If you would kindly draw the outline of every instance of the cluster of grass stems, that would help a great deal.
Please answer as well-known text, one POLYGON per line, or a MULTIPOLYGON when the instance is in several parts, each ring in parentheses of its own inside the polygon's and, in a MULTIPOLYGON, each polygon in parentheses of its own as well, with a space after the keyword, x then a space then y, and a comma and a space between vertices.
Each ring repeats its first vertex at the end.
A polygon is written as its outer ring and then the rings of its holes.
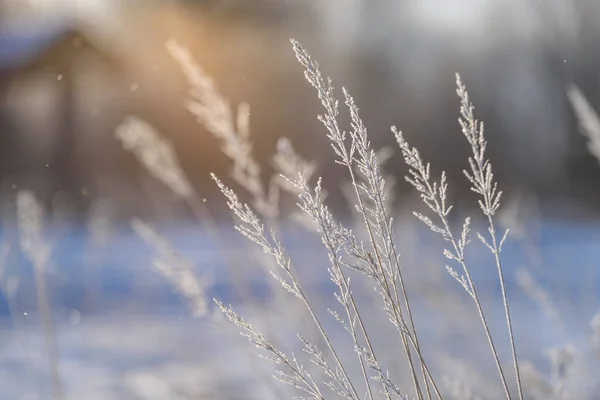
MULTIPOLYGON (((286 291, 299 301, 319 332, 321 344, 316 344, 299 335, 304 350, 323 378, 319 380, 293 355, 287 354, 227 305, 215 300, 222 312, 243 331, 244 335, 280 367, 276 375, 277 379, 298 389, 307 398, 324 399, 334 395, 349 399, 402 398, 415 397, 419 399, 443 398, 442 390, 422 351, 404 275, 402 261, 397 248, 384 177, 376 152, 373 148, 353 97, 344 88, 343 97, 351 117, 350 130, 340 127, 339 106, 331 80, 322 76, 319 65, 298 42, 292 41, 293 49, 307 80, 316 91, 324 111, 319 117, 326 130, 337 163, 347 170, 357 210, 367 234, 367 240, 360 240, 355 233, 334 218, 324 201, 325 194, 320 179, 312 184, 313 166, 301 160, 285 167, 275 168, 281 174, 271 181, 268 192, 261 184, 258 164, 252 160, 247 117, 249 113, 247 105, 241 106, 236 120, 227 102, 218 94, 212 82, 184 49, 174 42, 167 44, 168 49, 182 67, 192 89, 188 108, 223 144, 223 150, 234 162, 232 176, 253 198, 252 207, 241 202, 236 193, 212 175, 227 200, 228 205, 239 221, 235 228, 253 242, 271 259, 269 271, 286 291), (343 312, 328 310, 352 337, 353 349, 362 377, 361 383, 353 379, 339 347, 327 331, 313 299, 308 297, 298 277, 297 269, 282 242, 280 231, 275 221, 278 187, 296 196, 299 209, 303 214, 299 219, 316 229, 328 254, 330 277, 337 287, 335 297, 343 312), (411 376, 411 387, 403 387, 386 371, 373 345, 372 333, 364 320, 349 277, 351 271, 358 272, 379 293, 382 307, 397 333, 411 376)), ((448 272, 468 294, 475 304, 506 398, 523 397, 516 350, 500 255, 506 234, 497 232, 494 216, 500 205, 501 195, 485 153, 486 147, 482 123, 477 121, 465 87, 457 74, 457 91, 460 101, 460 125, 472 152, 465 175, 479 199, 479 206, 489 225, 486 235, 477 233, 477 237, 493 254, 500 284, 513 361, 513 378, 505 372, 465 256, 465 250, 471 239, 470 220, 466 219, 460 231, 454 233, 448 218, 453 206, 448 203, 448 190, 445 173, 437 181, 431 176, 430 166, 396 128, 391 128, 409 170, 407 180, 419 193, 431 216, 415 213, 418 218, 449 244, 443 254, 456 265, 447 267, 448 272), (510 380, 516 383, 516 390, 509 388, 510 380)))
MULTIPOLYGON (((221 312, 278 367, 275 377, 309 399, 441 399, 450 397, 426 354, 415 319, 404 263, 398 248, 390 204, 389 178, 382 171, 382 153, 373 148, 355 101, 345 88, 341 92, 350 117, 350 128, 341 127, 339 104, 331 80, 322 75, 319 65, 297 41, 291 40, 293 50, 308 82, 315 90, 323 108, 319 121, 323 124, 336 163, 347 171, 351 198, 364 233, 364 238, 335 218, 325 202, 326 194, 314 163, 304 160, 294 149, 289 139, 281 138, 272 164, 276 174, 264 186, 259 163, 253 159, 248 105, 242 104, 236 111, 218 91, 213 82, 185 49, 173 40, 167 43, 167 50, 182 69, 191 89, 186 107, 222 145, 222 151, 232 161, 231 178, 252 198, 251 205, 241 202, 237 194, 216 176, 212 175, 237 220, 236 229, 256 245, 254 255, 282 289, 277 300, 314 325, 317 335, 313 340, 298 334, 303 353, 310 361, 309 368, 295 355, 282 350, 275 337, 269 337, 240 315, 230 306, 214 300, 221 312), (279 198, 282 193, 295 198, 298 206, 293 218, 319 235, 329 260, 328 273, 336 287, 335 298, 338 305, 326 309, 350 337, 354 360, 326 328, 318 298, 309 297, 299 278, 298 270, 284 244, 279 219, 279 198), (397 343, 386 343, 387 348, 400 350, 410 377, 407 381, 387 371, 382 350, 374 344, 373 336, 379 327, 370 325, 365 318, 366 311, 353 290, 358 284, 349 277, 357 276, 377 293, 379 304, 396 335, 397 343)), ((443 254, 448 260, 447 272, 467 294, 481 323, 481 333, 485 336, 504 397, 523 399, 527 388, 523 388, 501 258, 501 253, 508 231, 501 232, 496 221, 502 193, 498 188, 486 150, 483 124, 475 118, 473 105, 460 77, 456 75, 457 93, 460 103, 460 127, 471 152, 464 174, 478 198, 478 204, 487 226, 487 232, 473 234, 469 217, 456 230, 451 223, 447 176, 442 172, 438 179, 432 175, 430 165, 394 126, 391 130, 409 172, 406 179, 418 193, 427 212, 413 214, 446 243, 443 254), (510 369, 502 362, 496 341, 497 332, 492 331, 465 254, 473 236, 491 253, 499 284, 512 361, 510 369)), ((142 119, 131 116, 116 129, 115 135, 125 149, 133 153, 149 173, 184 201, 217 242, 223 243, 217 224, 181 167, 171 144, 142 119)), ((47 294, 42 275, 49 261, 50 250, 42 234, 42 212, 31 192, 22 192, 18 198, 22 250, 36 269, 36 285, 56 397, 63 398, 47 294)), ((207 315, 210 308, 204 293, 206 283, 197 277, 191 264, 146 222, 134 218, 132 228, 155 252, 154 266, 189 302, 194 314, 201 317, 207 315)), ((252 296, 243 277, 243 261, 223 245, 221 249, 237 292, 250 302, 252 296)), ((528 274, 520 274, 519 283, 551 312, 548 298, 528 274)), ((592 134, 595 127, 600 138, 600 122, 588 119, 587 128, 591 151, 596 151, 597 143, 592 134)), ((569 94, 577 109, 586 107, 576 89, 571 88, 569 94)), ((4 292, 14 292, 13 283, 0 268, 4 292)), ((262 321, 273 332, 276 321, 262 321)), ((598 317, 591 325, 600 333, 598 317)), ((275 387, 273 391, 282 399, 286 395, 275 387)), ((0 250, 0 267, 7 249, 0 250)), ((528 367, 527 376, 535 375, 528 367)))

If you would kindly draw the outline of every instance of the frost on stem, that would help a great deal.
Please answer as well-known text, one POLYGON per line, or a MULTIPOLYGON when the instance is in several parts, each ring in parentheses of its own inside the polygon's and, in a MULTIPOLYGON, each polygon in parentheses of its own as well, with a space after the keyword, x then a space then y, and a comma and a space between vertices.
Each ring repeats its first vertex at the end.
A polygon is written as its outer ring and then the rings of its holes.
MULTIPOLYGON (((392 223, 386 212, 387 196, 385 181, 381 173, 376 152, 372 149, 365 126, 359 115, 359 110, 350 94, 343 88, 345 103, 350 112, 351 120, 350 143, 346 143, 347 134, 338 123, 339 111, 331 79, 323 77, 318 64, 298 42, 292 39, 293 48, 297 59, 304 68, 305 79, 315 88, 325 112, 317 117, 327 130, 327 135, 336 156, 335 162, 347 167, 353 191, 357 201, 356 208, 363 220, 368 234, 370 245, 366 258, 359 259, 373 266, 373 277, 383 298, 384 310, 388 313, 393 324, 399 329, 407 359, 410 367, 417 396, 422 398, 406 334, 409 335, 417 353, 421 357, 416 330, 401 271, 399 256, 394 245, 392 223), (406 325, 403 315, 403 306, 400 299, 401 292, 410 327, 406 325)), ((421 372, 429 396, 429 390, 424 363, 421 358, 421 372)))
POLYGON ((266 352, 260 356, 271 361, 277 365, 283 366, 288 371, 278 370, 274 376, 278 380, 295 388, 309 395, 308 399, 316 399, 325 400, 318 386, 302 364, 292 354, 291 359, 283 352, 274 346, 267 338, 233 310, 231 306, 226 306, 217 300, 214 300, 217 305, 227 318, 242 330, 241 334, 245 337, 258 348, 266 352))
POLYGON ((241 222, 235 228, 250 240, 260 246, 265 253, 273 258, 278 266, 285 272, 282 277, 271 270, 271 273, 280 283, 286 290, 302 301, 326 343, 339 369, 339 373, 344 376, 352 395, 351 399, 358 399, 358 395, 338 354, 322 324, 316 314, 310 301, 302 290, 293 270, 291 261, 281 243, 273 232, 267 234, 263 224, 250 208, 247 204, 242 204, 239 200, 235 192, 224 185, 214 174, 211 175, 227 199, 227 203, 229 207, 241 222))
POLYGON ((487 142, 484 136, 484 124, 478 121, 474 115, 474 105, 470 102, 468 93, 458 74, 456 75, 457 93, 461 101, 461 105, 460 109, 461 117, 459 121, 463 133, 471 147, 472 155, 469 159, 470 170, 463 170, 464 174, 472 185, 471 190, 479 195, 483 198, 478 201, 482 211, 485 216, 493 216, 500 205, 500 201, 502 192, 497 190, 497 182, 495 182, 490 161, 485 157, 485 153, 487 142))
POLYGON ((260 246, 264 253, 272 257, 276 263, 284 272, 287 278, 281 276, 270 270, 271 275, 290 293, 299 298, 303 298, 299 286, 292 273, 291 266, 291 261, 287 256, 282 244, 278 241, 273 232, 267 233, 264 225, 247 204, 242 204, 234 191, 227 187, 213 173, 211 176, 227 199, 227 205, 240 221, 241 223, 234 228, 251 241, 260 246))
MULTIPOLYGON (((447 204, 447 185, 446 174, 442 172, 440 180, 436 181, 431 178, 430 164, 423 161, 417 149, 410 146, 400 131, 393 127, 392 130, 401 149, 405 162, 409 168, 409 175, 405 178, 420 194, 423 202, 437 217, 438 222, 433 222, 429 217, 415 212, 415 216, 428 226, 431 230, 441 235, 449 244, 449 248, 444 249, 444 254, 448 259, 456 261, 462 268, 464 275, 461 275, 451 267, 447 267, 448 272, 467 292, 475 302, 483 326, 500 376, 506 397, 510 400, 511 396, 493 339, 465 258, 465 247, 469 243, 470 219, 466 219, 458 239, 451 230, 448 218, 452 206, 447 204)), ((470 100, 465 86, 456 74, 457 92, 461 102, 459 122, 463 133, 472 150, 472 154, 468 160, 470 169, 463 171, 471 186, 471 190, 479 195, 478 203, 489 224, 488 229, 489 239, 477 232, 478 239, 493 253, 502 292, 502 296, 511 347, 519 399, 523 398, 518 364, 506 291, 500 257, 500 252, 508 231, 498 240, 493 217, 500 205, 501 194, 494 179, 491 163, 485 156, 486 144, 483 126, 474 116, 474 107, 470 100)))

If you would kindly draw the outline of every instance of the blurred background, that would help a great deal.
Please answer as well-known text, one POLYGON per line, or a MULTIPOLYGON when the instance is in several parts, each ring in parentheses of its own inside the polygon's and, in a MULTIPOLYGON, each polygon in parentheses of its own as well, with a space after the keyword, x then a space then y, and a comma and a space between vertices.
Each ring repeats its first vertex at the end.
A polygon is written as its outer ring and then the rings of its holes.
MULTIPOLYGON (((225 173, 229 163, 218 150, 220 145, 184 107, 188 91, 183 74, 163 46, 169 38, 180 42, 215 81, 220 92, 235 105, 244 100, 252 106, 251 128, 255 153, 266 177, 270 172, 269 161, 279 137, 289 136, 300 154, 319 163, 323 177, 333 182, 344 172, 334 167, 324 131, 315 116, 320 106, 297 65, 288 38, 295 37, 320 61, 325 74, 331 76, 338 87, 346 86, 355 97, 376 147, 395 144, 388 127, 395 124, 440 169, 445 169, 457 184, 461 182, 467 149, 456 122, 459 104, 454 91, 454 72, 461 74, 477 107, 478 117, 486 123, 490 154, 499 180, 508 191, 527 190, 546 203, 569 204, 560 210, 567 214, 589 214, 598 211, 598 164, 587 150, 564 89, 569 81, 578 85, 593 105, 598 99, 597 3, 590 1, 459 1, 451 5, 438 1, 358 1, 264 0, 248 2, 231 0, 163 1, 6 1, 2 2, 0 62, 2 84, 0 194, 3 204, 12 204, 15 189, 34 188, 47 205, 60 204, 76 217, 82 217, 98 199, 110 201, 116 219, 142 212, 155 214, 150 197, 163 196, 163 212, 168 213, 168 196, 147 182, 146 174, 113 137, 113 131, 126 115, 140 115, 172 142, 186 172, 202 197, 214 197, 215 186, 209 182, 208 172, 225 173)), ((386 169, 400 178, 405 172, 400 159, 394 156, 386 169)), ((339 189, 331 187, 331 199, 343 205, 339 189)), ((176 205, 167 218, 184 216, 176 205)), ((407 189, 398 178, 400 202, 407 189)))
MULTIPOLYGON (((302 323, 277 320, 289 314, 288 303, 269 303, 274 290, 259 257, 247 255, 249 244, 233 232, 229 211, 209 173, 214 172, 247 199, 251 198, 230 175, 235 162, 222 152, 222 143, 185 107, 191 95, 185 73, 164 45, 171 39, 185 47, 233 107, 248 102, 252 148, 264 187, 275 169, 273 158, 282 137, 288 137, 299 155, 315 164, 336 215, 351 221, 354 209, 345 200, 345 170, 336 164, 322 124, 316 118, 322 107, 295 58, 289 39, 298 39, 332 79, 340 99, 342 85, 355 97, 374 147, 392 150, 384 169, 395 182, 393 199, 400 223, 399 239, 423 306, 422 323, 431 327, 432 354, 447 351, 440 364, 456 368, 456 348, 448 349, 448 336, 468 359, 482 353, 472 342, 471 323, 464 322, 459 303, 469 299, 449 293, 460 290, 444 271, 440 243, 408 215, 417 206, 415 192, 403 180, 406 170, 389 127, 395 124, 432 164, 434 172, 448 171, 452 198, 460 212, 478 210, 462 173, 470 150, 461 133, 454 73, 460 73, 475 104, 477 117, 485 123, 489 157, 505 197, 500 224, 512 230, 506 269, 524 354, 549 375, 553 374, 544 354, 549 347, 574 345, 574 353, 587 354, 592 318, 600 310, 597 261, 599 257, 600 168, 567 94, 568 85, 575 84, 594 109, 600 108, 600 2, 589 0, 159 0, 0 0, 0 275, 3 295, 0 304, 0 399, 58 398, 177 399, 285 398, 268 384, 255 385, 257 370, 269 380, 269 365, 251 363, 252 349, 230 329, 224 337, 220 319, 193 319, 180 288, 156 261, 162 247, 130 227, 132 217, 147 221, 164 234, 203 282, 209 304, 212 296, 236 304, 285 337, 302 323), (115 136, 117 128, 132 115, 144 120, 171 144, 196 194, 189 202, 153 176, 115 136), (34 194, 45 213, 39 246, 50 249, 42 272, 46 287, 40 292, 35 260, 28 254, 18 227, 17 197, 23 190, 34 194), (558 313, 571 328, 553 331, 558 313), (198 213, 200 202, 212 221, 212 229, 198 213), (234 286, 248 285, 247 299, 234 286), (241 268, 225 267, 236 256, 241 268), (549 305, 542 293, 557 301, 549 305), (435 314, 427 306, 442 306, 435 314)), ((310 264, 304 272, 310 289, 329 300, 334 289, 325 270, 319 239, 289 222, 281 222, 287 243, 297 258, 310 264)), ((501 321, 494 270, 476 272, 489 295, 489 307, 501 321)), ((580 396, 598 392, 597 382, 572 381, 580 396)), ((281 195, 282 218, 289 216, 296 199, 281 195)), ((496 394, 497 386, 483 386, 479 393, 496 394)), ((476 371, 460 369, 471 382, 476 371)), ((494 373, 489 359, 480 370, 494 373)))

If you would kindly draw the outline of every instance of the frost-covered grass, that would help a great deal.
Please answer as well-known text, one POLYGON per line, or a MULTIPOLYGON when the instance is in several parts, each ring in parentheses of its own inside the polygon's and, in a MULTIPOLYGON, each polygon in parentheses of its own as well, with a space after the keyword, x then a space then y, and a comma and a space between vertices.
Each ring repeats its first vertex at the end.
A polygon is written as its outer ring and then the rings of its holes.
MULTIPOLYGON (((304 68, 305 79, 315 88, 325 111, 318 118, 326 128, 336 162, 346 169, 355 195, 354 203, 364 225, 366 236, 362 241, 353 231, 336 220, 326 204, 320 179, 313 185, 301 174, 283 177, 298 194, 298 205, 321 238, 329 259, 329 274, 336 287, 337 307, 327 310, 348 332, 362 379, 352 374, 349 359, 342 359, 341 344, 333 341, 316 310, 314 301, 304 290, 297 274, 297 267, 288 254, 275 229, 269 229, 251 208, 241 202, 235 192, 227 187, 213 174, 214 179, 227 199, 230 208, 240 221, 236 228, 271 257, 279 272, 270 272, 288 293, 299 300, 319 334, 319 343, 298 334, 304 351, 315 368, 309 369, 292 353, 286 353, 273 341, 236 312, 232 307, 215 300, 227 317, 241 329, 243 334, 270 359, 279 366, 275 378, 295 388, 309 398, 324 399, 332 393, 346 399, 373 398, 443 398, 441 383, 419 342, 422 336, 418 332, 404 275, 403 264, 396 242, 390 210, 386 201, 385 179, 352 95, 343 89, 344 98, 351 120, 349 132, 341 127, 338 102, 330 79, 323 77, 318 64, 298 42, 292 41, 297 59, 304 68), (391 375, 377 354, 370 327, 363 316, 365 312, 359 303, 349 276, 350 271, 358 272, 380 296, 385 318, 395 327, 397 334, 396 345, 402 348, 411 384, 391 375)), ((422 159, 417 149, 411 147, 399 130, 392 128, 404 159, 409 168, 408 182, 417 190, 433 217, 416 212, 415 216, 449 243, 442 253, 456 265, 445 266, 448 272, 473 300, 495 363, 505 396, 511 398, 511 389, 476 284, 472 277, 466 253, 471 237, 471 219, 467 216, 460 231, 453 229, 448 218, 453 206, 449 204, 447 179, 443 171, 439 180, 432 177, 430 164, 422 159)), ((478 202, 488 224, 487 235, 477 233, 478 240, 492 252, 499 280, 514 369, 514 381, 518 398, 523 399, 522 384, 500 253, 508 232, 498 233, 494 217, 500 205, 501 193, 494 179, 491 165, 485 154, 486 143, 482 125, 477 121, 465 87, 457 75, 457 93, 461 101, 459 124, 473 152, 465 173, 473 191, 480 196, 478 202)))
MULTIPOLYGON (((595 398, 598 388, 594 374, 598 366, 597 272, 593 269, 600 229, 567 233, 573 227, 542 220, 537 231, 530 226, 535 219, 504 212, 500 183, 496 182, 487 155, 483 124, 477 120, 465 86, 457 74, 457 113, 466 145, 472 150, 463 174, 477 197, 472 217, 454 213, 445 173, 438 174, 396 127, 388 134, 397 141, 396 156, 403 159, 409 171, 406 178, 420 198, 409 213, 391 208, 392 178, 381 167, 391 149, 374 149, 354 98, 344 89, 339 94, 304 47, 292 40, 293 51, 323 108, 319 118, 331 143, 331 156, 347 173, 346 194, 355 211, 354 220, 339 220, 327 204, 326 182, 317 177, 318 166, 296 153, 290 140, 281 138, 272 161, 276 174, 263 182, 260 165, 253 159, 249 105, 233 108, 183 46, 171 41, 166 46, 191 84, 187 108, 222 144, 223 154, 232 161, 230 188, 223 177, 213 176, 236 220, 235 227, 248 243, 212 216, 208 205, 191 185, 169 142, 144 121, 132 115, 116 128, 115 137, 161 182, 188 206, 204 229, 201 233, 176 226, 176 235, 140 219, 133 219, 129 236, 117 235, 109 242, 86 244, 87 234, 55 238, 31 192, 19 193, 18 240, 7 235, 12 247, 0 249, 3 290, 13 324, 0 366, 11 384, 5 391, 10 398, 52 392, 56 398, 81 398, 87 390, 119 398, 266 398, 356 399, 595 398), (283 212, 280 199, 285 196, 298 203, 295 212, 283 212), (350 120, 341 119, 338 97, 342 99, 350 120), (234 333, 238 330, 258 348, 257 352, 234 333), (16 266, 33 265, 31 277, 16 266), (39 389, 24 385, 30 381, 41 382, 39 389), (557 263, 570 263, 580 274, 557 263), (511 238, 509 226, 520 235, 511 238), (31 322, 41 320, 41 330, 31 322)), ((91 223, 89 237, 104 237, 91 223)))

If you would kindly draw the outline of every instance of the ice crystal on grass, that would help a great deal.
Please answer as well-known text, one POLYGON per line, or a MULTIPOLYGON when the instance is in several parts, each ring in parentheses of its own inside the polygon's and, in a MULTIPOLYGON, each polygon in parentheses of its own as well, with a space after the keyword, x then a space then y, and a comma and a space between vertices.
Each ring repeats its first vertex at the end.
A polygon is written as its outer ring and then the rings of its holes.
MULTIPOLYGON (((448 202, 447 192, 448 188, 446 175, 443 171, 439 181, 432 180, 430 164, 423 161, 418 150, 410 146, 400 131, 392 127, 393 132, 400 147, 405 161, 409 168, 409 175, 405 179, 420 193, 423 203, 436 215, 437 223, 419 212, 414 215, 436 233, 440 234, 449 244, 449 248, 444 249, 444 254, 448 259, 456 261, 460 265, 465 276, 461 275, 450 266, 446 267, 451 276, 458 281, 474 300, 503 385, 506 397, 511 398, 507 382, 492 335, 465 257, 465 249, 469 242, 470 222, 467 217, 458 238, 451 230, 448 217, 453 207, 448 202)), ((491 164, 485 154, 487 143, 484 136, 484 126, 474 117, 474 107, 470 100, 465 86, 456 74, 457 94, 461 102, 459 123, 463 134, 471 148, 472 155, 468 159, 470 169, 464 170, 464 174, 471 185, 471 190, 479 195, 478 203, 483 214, 488 222, 488 238, 477 232, 477 237, 493 254, 501 288, 506 321, 508 329, 519 398, 523 398, 520 376, 509 308, 500 256, 501 249, 508 232, 499 237, 496 231, 494 216, 500 204, 501 194, 494 179, 491 164)))

